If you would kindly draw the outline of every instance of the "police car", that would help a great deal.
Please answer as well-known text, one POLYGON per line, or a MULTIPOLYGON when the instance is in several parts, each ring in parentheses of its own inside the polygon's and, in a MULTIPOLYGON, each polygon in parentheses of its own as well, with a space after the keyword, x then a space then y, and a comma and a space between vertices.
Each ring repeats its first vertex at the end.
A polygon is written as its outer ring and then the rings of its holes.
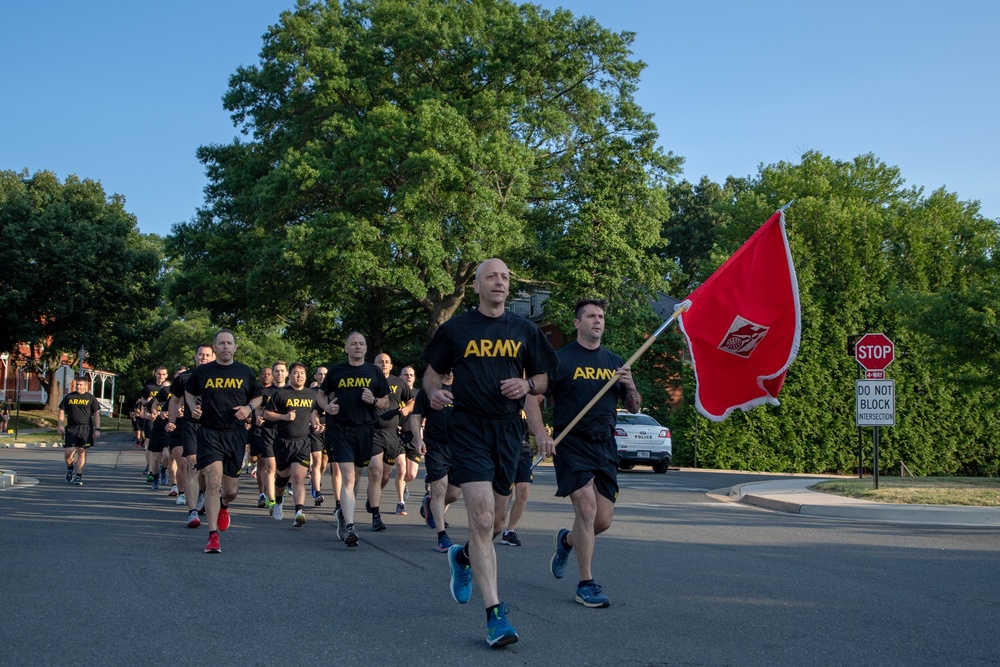
POLYGON ((614 434, 617 447, 618 470, 629 470, 638 465, 650 465, 655 473, 665 473, 668 469, 672 456, 672 442, 669 428, 661 425, 649 415, 629 413, 620 410, 616 414, 617 424, 614 434))

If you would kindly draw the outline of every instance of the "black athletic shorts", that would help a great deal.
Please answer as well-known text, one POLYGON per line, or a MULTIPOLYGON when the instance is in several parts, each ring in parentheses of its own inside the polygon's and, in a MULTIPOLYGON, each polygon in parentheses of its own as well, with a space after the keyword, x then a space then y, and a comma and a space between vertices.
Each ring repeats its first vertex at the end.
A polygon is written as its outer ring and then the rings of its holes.
POLYGON ((275 451, 276 467, 278 471, 288 470, 293 463, 297 463, 307 468, 310 466, 311 456, 311 446, 310 437, 297 440, 287 440, 280 438, 276 438, 274 447, 275 451))
POLYGON ((202 427, 197 432, 197 454, 196 469, 201 470, 218 461, 222 462, 223 474, 228 477, 238 477, 244 459, 246 440, 246 431, 242 428, 227 430, 220 430, 202 427))
POLYGON ((150 438, 153 427, 153 420, 149 419, 142 419, 141 424, 143 437, 147 439, 150 438))
POLYGON ((364 468, 368 466, 373 448, 374 427, 370 425, 352 426, 336 423, 328 424, 325 432, 327 448, 331 462, 342 463, 353 462, 356 467, 364 468))
POLYGON ((88 448, 93 446, 93 432, 89 426, 66 426, 64 434, 64 448, 88 448))
POLYGON ((421 461, 421 457, 417 452, 416 444, 414 442, 412 433, 407 431, 405 432, 400 432, 399 435, 400 442, 406 457, 410 460, 419 464, 421 461))
POLYGON ((470 482, 489 481, 497 494, 507 496, 512 492, 523 439, 525 435, 524 421, 517 414, 504 418, 492 418, 454 409, 448 421, 448 438, 452 453, 452 471, 450 483, 457 486, 470 482))
POLYGON ((531 467, 533 460, 532 453, 530 447, 522 445, 520 457, 515 475, 515 483, 533 483, 533 471, 531 467))
POLYGON ((554 465, 557 482, 557 497, 567 497, 573 492, 584 487, 592 478, 598 493, 615 503, 619 490, 617 479, 617 448, 613 436, 595 440, 571 432, 558 444, 554 458, 554 465))
POLYGON ((430 440, 425 437, 424 442, 426 448, 425 463, 426 472, 425 477, 425 482, 429 484, 444 478, 450 475, 452 466, 451 448, 448 444, 430 440))
POLYGON ((183 420, 178 420, 176 423, 177 428, 171 433, 169 439, 171 448, 183 447, 183 456, 197 456, 197 431, 201 428, 200 423, 183 420))
POLYGON ((166 430, 162 429, 155 429, 150 432, 148 450, 155 453, 161 453, 166 448, 168 443, 166 430))
POLYGON ((374 428, 373 439, 372 457, 376 457, 379 453, 383 454, 383 461, 388 465, 394 465, 397 457, 402 454, 402 447, 399 441, 395 427, 390 428, 374 428))
POLYGON ((275 458, 275 442, 277 437, 277 433, 276 429, 264 427, 259 427, 252 430, 249 437, 250 451, 251 455, 266 458, 275 458))
POLYGON ((325 448, 325 439, 323 433, 315 431, 311 431, 309 437, 311 453, 322 453, 325 448))

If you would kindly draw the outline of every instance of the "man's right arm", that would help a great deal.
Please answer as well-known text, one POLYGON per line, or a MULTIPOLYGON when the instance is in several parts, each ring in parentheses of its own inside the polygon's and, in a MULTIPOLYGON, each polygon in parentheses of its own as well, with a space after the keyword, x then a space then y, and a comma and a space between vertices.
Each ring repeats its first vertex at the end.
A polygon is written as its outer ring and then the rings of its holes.
POLYGON ((444 375, 437 373, 429 364, 423 378, 423 390, 427 392, 431 407, 436 410, 440 410, 453 401, 453 393, 443 389, 443 381, 444 375))

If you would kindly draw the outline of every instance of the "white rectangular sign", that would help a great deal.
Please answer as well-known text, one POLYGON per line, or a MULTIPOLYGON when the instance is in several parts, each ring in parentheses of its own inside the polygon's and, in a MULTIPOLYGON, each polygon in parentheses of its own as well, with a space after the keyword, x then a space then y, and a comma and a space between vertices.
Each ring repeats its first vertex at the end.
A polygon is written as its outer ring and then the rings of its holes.
POLYGON ((895 422, 895 391, 894 380, 856 380, 856 426, 893 426, 895 422))

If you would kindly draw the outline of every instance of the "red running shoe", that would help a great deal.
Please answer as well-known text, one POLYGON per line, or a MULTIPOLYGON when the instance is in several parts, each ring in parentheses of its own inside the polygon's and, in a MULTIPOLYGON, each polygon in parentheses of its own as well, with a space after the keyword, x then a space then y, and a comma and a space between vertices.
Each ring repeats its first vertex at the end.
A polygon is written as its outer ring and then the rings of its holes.
POLYGON ((211 533, 207 544, 204 550, 205 553, 221 553, 221 549, 219 539, 217 532, 211 533))
POLYGON ((217 521, 218 530, 222 532, 226 531, 229 527, 231 522, 228 507, 220 509, 217 521))
POLYGON ((188 528, 192 528, 193 529, 198 528, 201 524, 198 514, 196 510, 189 512, 189 518, 187 524, 188 528))

